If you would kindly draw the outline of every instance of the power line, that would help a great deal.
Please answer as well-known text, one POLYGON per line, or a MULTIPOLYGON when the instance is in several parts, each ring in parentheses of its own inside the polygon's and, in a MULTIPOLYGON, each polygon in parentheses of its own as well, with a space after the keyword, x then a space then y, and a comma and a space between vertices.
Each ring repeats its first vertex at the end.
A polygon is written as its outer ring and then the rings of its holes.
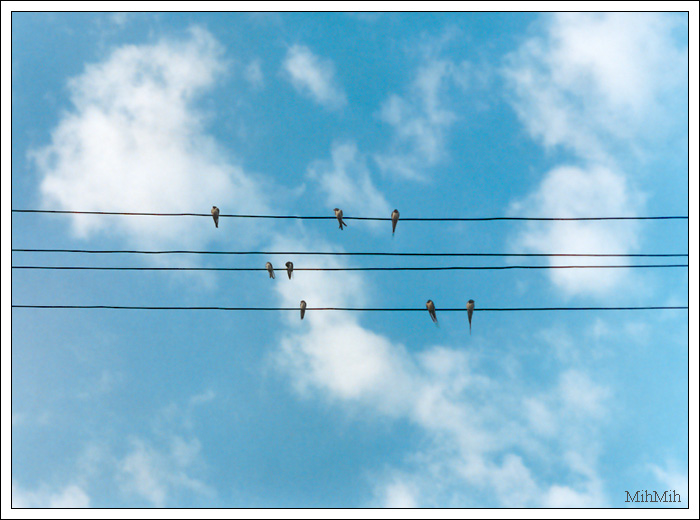
MULTIPOLYGON (((688 216, 616 216, 612 217, 402 217, 400 221, 527 221, 596 221, 619 220, 688 220, 688 216)), ((211 217, 211 213, 168 213, 134 212, 85 211, 65 210, 11 209, 15 213, 73 214, 94 215, 148 216, 165 217, 211 217)), ((275 219, 320 220, 336 220, 336 216, 315 216, 281 215, 231 214, 220 214, 219 217, 238 218, 275 219)), ((390 221, 391 217, 360 217, 344 216, 343 220, 390 221)))
MULTIPOLYGON (((232 307, 210 306, 126 306, 100 305, 27 305, 13 304, 11 308, 54 309, 105 309, 128 310, 209 310, 232 311, 299 311, 299 307, 232 307)), ((540 307, 518 308, 475 308, 474 312, 504 312, 527 311, 629 311, 652 310, 688 310, 688 306, 638 306, 636 307, 540 307)), ((358 308, 336 307, 307 307, 306 311, 352 311, 375 312, 427 312, 426 308, 358 308)), ((466 308, 437 308, 437 312, 466 312, 466 308)))
MULTIPOLYGON (((452 270, 503 270, 526 269, 585 269, 618 268, 687 268, 689 264, 641 264, 637 265, 556 265, 543 266, 537 265, 483 266, 395 267, 356 267, 334 268, 311 268, 295 267, 293 271, 429 271, 452 270)), ((100 270, 107 271, 111 270, 118 271, 269 271, 265 268, 239 267, 130 267, 108 266, 40 266, 18 265, 11 269, 34 270, 100 270)), ((274 271, 285 272, 287 268, 275 268, 274 271)))
POLYGON ((648 258, 689 257, 688 253, 656 254, 620 254, 586 253, 475 253, 471 252, 455 253, 444 252, 434 253, 408 252, 332 252, 310 251, 219 251, 197 250, 116 250, 58 249, 13 248, 11 252, 60 253, 96 254, 144 254, 148 255, 171 254, 200 254, 223 255, 294 255, 301 256, 305 255, 326 256, 396 256, 419 257, 601 257, 648 258))

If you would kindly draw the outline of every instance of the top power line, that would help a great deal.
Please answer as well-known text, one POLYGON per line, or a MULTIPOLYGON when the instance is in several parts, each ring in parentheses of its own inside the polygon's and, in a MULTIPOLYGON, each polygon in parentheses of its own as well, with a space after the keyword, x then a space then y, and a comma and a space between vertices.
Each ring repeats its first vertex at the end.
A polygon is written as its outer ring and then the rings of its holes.
MULTIPOLYGON (((400 221, 509 221, 595 221, 618 220, 688 220, 688 216, 675 216, 616 216, 594 217, 401 217, 400 221)), ((212 213, 168 213, 134 212, 87 211, 59 210, 12 209, 13 213, 75 214, 92 215, 150 216, 161 217, 212 217, 212 213)), ((316 216, 282 215, 229 214, 219 213, 217 217, 233 218, 280 219, 315 220, 336 220, 337 216, 316 216)), ((342 216, 342 220, 391 221, 392 217, 364 217, 342 216)))

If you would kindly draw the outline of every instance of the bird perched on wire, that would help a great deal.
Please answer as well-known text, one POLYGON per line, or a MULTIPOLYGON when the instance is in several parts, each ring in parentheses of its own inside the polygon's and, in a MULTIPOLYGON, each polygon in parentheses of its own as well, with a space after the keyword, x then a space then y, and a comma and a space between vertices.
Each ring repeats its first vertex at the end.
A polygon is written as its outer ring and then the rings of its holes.
POLYGON ((344 222, 343 217, 343 213, 342 209, 334 208, 335 215, 338 220, 340 229, 343 230, 343 226, 347 227, 347 224, 344 222))
POLYGON ((392 236, 395 232, 396 226, 400 215, 398 210, 394 209, 391 215, 392 225, 392 236))
POLYGON ((432 300, 428 300, 426 304, 426 308, 428 309, 431 319, 437 324, 438 320, 436 316, 435 306, 432 300))
POLYGON ((216 227, 218 228, 219 217, 220 211, 216 206, 212 206, 211 213, 216 227))
POLYGON ((267 270, 269 274, 269 277, 273 279, 275 278, 274 270, 272 264, 269 262, 267 262, 266 265, 267 270))
POLYGON ((300 312, 301 320, 305 319, 304 318, 306 307, 307 305, 305 301, 303 300, 301 300, 300 305, 300 312))
POLYGON ((288 276, 291 281, 293 269, 293 264, 291 261, 287 261, 285 265, 286 265, 288 276))
POLYGON ((475 301, 472 299, 470 299, 467 304, 466 308, 467 308, 469 325, 470 335, 471 333, 471 328, 472 316, 474 311, 475 301))

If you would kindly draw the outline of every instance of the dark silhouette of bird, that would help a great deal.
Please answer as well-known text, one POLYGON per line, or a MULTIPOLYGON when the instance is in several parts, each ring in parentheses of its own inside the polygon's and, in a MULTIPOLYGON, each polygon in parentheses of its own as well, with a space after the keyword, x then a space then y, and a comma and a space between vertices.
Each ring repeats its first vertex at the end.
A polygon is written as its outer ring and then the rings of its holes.
POLYGON ((293 264, 291 261, 287 261, 285 265, 286 265, 288 276, 291 281, 292 276, 293 268, 294 270, 293 264))
POLYGON ((216 227, 218 228, 219 217, 220 211, 216 206, 212 206, 211 213, 216 227))
POLYGON ((340 229, 343 230, 343 226, 347 227, 347 224, 344 222, 343 217, 343 213, 342 209, 334 208, 335 215, 338 220, 340 229))
POLYGON ((301 320, 305 319, 304 318, 305 313, 307 304, 306 303, 304 300, 301 300, 300 305, 300 310, 301 320))
POLYGON ((469 325, 470 335, 471 333, 471 327, 472 317, 474 310, 475 303, 473 299, 470 299, 467 304, 466 308, 467 308, 469 325))
POLYGON ((396 226, 400 215, 398 210, 394 209, 391 215, 392 225, 392 236, 395 232, 396 226))
POLYGON ((426 304, 426 308, 428 309, 431 319, 437 324, 438 320, 436 316, 435 306, 432 300, 428 300, 426 304))

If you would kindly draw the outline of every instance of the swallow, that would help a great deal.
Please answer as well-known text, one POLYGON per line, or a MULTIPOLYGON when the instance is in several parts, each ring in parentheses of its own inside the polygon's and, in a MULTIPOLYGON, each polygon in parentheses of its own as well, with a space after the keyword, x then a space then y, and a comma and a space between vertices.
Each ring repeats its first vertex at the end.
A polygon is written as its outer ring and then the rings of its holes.
POLYGON ((431 319, 436 323, 438 322, 436 315, 435 306, 432 300, 428 300, 426 304, 426 308, 428 309, 431 319))
POLYGON ((335 215, 338 220, 340 229, 343 230, 343 226, 347 227, 347 225, 343 220, 343 213, 342 209, 334 208, 335 215))
POLYGON ((301 300, 300 305, 300 310, 301 320, 305 319, 304 318, 306 307, 307 305, 305 301, 303 300, 301 300))
POLYGON ((288 276, 291 281, 293 269, 293 264, 291 261, 287 261, 285 265, 286 265, 288 276))
POLYGON ((471 327, 472 317, 474 309, 475 303, 473 299, 470 299, 467 304, 466 308, 467 308, 469 324, 470 335, 471 333, 471 327))
POLYGON ((275 278, 274 270, 272 264, 269 262, 267 262, 266 265, 267 270, 269 274, 269 277, 273 279, 275 278))
POLYGON ((219 216, 220 210, 216 206, 212 206, 211 213, 216 226, 218 229, 219 216))
POLYGON ((392 225, 392 236, 395 232, 396 226, 399 219, 399 211, 396 209, 394 209, 391 215, 392 225))

